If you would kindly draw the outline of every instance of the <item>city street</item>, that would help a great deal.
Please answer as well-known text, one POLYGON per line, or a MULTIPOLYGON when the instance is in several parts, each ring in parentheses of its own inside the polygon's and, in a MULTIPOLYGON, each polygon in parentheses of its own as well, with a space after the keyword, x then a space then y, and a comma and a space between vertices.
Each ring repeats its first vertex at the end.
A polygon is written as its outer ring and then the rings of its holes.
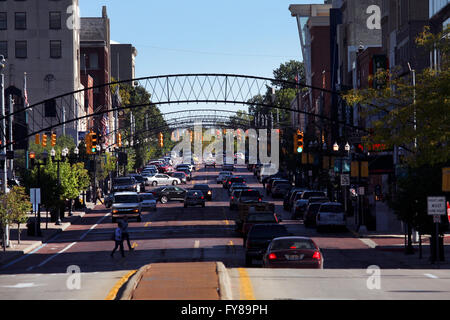
MULTIPOLYGON (((238 211, 230 211, 227 191, 215 182, 219 169, 202 168, 193 174, 194 180, 185 187, 190 188, 192 183, 208 183, 213 189, 213 201, 207 202, 206 208, 196 207, 183 208, 183 204, 178 201, 163 205, 158 203, 157 212, 146 212, 142 222, 129 221, 130 236, 134 251, 130 253, 125 242, 125 259, 117 251, 113 259, 110 254, 114 244, 111 240, 113 229, 116 225, 111 222, 110 211, 101 205, 67 229, 34 251, 10 263, 0 271, 0 295, 6 299, 105 299, 121 279, 127 278, 131 272, 149 264, 183 262, 223 262, 228 271, 233 299, 423 299, 450 298, 448 270, 410 270, 402 252, 390 252, 371 248, 367 240, 356 238, 352 232, 320 233, 304 227, 302 221, 289 220, 290 213, 283 211, 281 199, 276 200, 276 212, 283 215, 283 222, 292 234, 311 237, 321 248, 325 261, 323 270, 273 270, 256 268, 246 268, 242 239, 234 229, 234 221, 238 211), (381 268, 381 290, 368 290, 366 283, 370 275, 366 272, 366 268, 375 265, 381 268), (81 274, 70 273, 70 266, 76 266, 81 274)), ((246 177, 248 186, 262 190, 262 186, 246 168, 240 166, 235 173, 246 177)))

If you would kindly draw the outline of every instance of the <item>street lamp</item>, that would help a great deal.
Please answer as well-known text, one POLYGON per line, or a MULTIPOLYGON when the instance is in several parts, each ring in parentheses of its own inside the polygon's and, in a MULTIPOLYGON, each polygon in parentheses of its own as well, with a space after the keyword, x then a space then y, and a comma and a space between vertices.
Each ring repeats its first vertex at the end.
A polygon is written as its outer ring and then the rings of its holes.
MULTIPOLYGON (((64 160, 64 159, 55 160, 56 153, 55 149, 52 149, 51 152, 52 161, 57 162, 57 174, 58 182, 58 186, 59 188, 61 184, 60 179, 60 162, 63 162, 64 160)), ((64 157, 65 158, 69 152, 68 148, 67 147, 63 149, 61 154, 63 159, 64 157)), ((61 225, 61 214, 60 209, 58 213, 58 218, 55 224, 56 225, 61 225)))
POLYGON ((333 151, 338 152, 339 150, 339 144, 338 146, 337 141, 333 146, 333 151))
POLYGON ((350 152, 351 147, 350 146, 348 142, 347 142, 345 146, 345 151, 350 152))

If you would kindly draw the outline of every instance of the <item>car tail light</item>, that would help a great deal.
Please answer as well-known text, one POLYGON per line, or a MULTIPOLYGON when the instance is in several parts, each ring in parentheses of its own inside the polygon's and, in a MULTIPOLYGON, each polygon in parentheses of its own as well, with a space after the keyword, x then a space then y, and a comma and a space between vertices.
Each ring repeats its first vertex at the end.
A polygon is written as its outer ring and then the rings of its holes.
POLYGON ((290 249, 297 249, 297 247, 295 246, 291 246, 290 249))
POLYGON ((112 213, 118 213, 118 210, 112 210, 112 213))
POLYGON ((263 200, 260 198, 257 200, 260 202, 263 200))
POLYGON ((201 198, 203 201, 204 197, 204 196, 202 196, 201 198))
POLYGON ((272 253, 270 253, 268 257, 270 259, 268 260, 273 260, 277 259, 277 258, 276 254, 272 253))
POLYGON ((234 200, 234 196, 233 197, 232 195, 231 200, 234 200))
POLYGON ((315 251, 315 253, 314 253, 312 258, 318 260, 322 259, 321 258, 320 252, 319 251, 315 251))

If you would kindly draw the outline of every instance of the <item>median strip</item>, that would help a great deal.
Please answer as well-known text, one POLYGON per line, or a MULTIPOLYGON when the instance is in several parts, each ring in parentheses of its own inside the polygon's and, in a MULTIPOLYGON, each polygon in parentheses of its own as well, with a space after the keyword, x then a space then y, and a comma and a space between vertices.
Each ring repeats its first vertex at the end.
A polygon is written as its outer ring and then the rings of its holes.
POLYGON ((255 300, 253 289, 250 278, 246 269, 242 268, 238 268, 238 270, 240 278, 240 294, 241 300, 255 300))
POLYGON ((138 271, 136 270, 132 270, 120 279, 111 290, 105 299, 106 300, 114 300, 116 297, 118 293, 121 288, 129 279, 132 276, 138 271))

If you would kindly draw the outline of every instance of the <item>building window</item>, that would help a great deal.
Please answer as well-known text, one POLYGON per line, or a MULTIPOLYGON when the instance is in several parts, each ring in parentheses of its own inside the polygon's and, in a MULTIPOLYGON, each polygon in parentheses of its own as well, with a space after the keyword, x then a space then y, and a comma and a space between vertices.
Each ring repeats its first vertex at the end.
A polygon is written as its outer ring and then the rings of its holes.
POLYGON ((7 28, 7 12, 0 12, 0 30, 6 30, 7 28))
POLYGON ((62 49, 61 41, 57 40, 51 40, 50 43, 50 57, 53 58, 61 58, 62 54, 62 49))
POLYGON ((27 28, 26 13, 24 12, 16 12, 15 15, 15 29, 18 30, 24 30, 27 28))
POLYGON ((97 70, 99 67, 99 58, 97 53, 90 53, 89 56, 89 69, 93 70, 97 70))
POLYGON ((15 54, 16 58, 23 58, 21 59, 27 58, 27 41, 16 41, 15 46, 15 54))
POLYGON ((0 55, 3 55, 5 59, 6 58, 8 57, 8 42, 6 41, 0 41, 0 55))
POLYGON ((50 12, 49 15, 49 29, 56 30, 61 29, 61 12, 50 12))

